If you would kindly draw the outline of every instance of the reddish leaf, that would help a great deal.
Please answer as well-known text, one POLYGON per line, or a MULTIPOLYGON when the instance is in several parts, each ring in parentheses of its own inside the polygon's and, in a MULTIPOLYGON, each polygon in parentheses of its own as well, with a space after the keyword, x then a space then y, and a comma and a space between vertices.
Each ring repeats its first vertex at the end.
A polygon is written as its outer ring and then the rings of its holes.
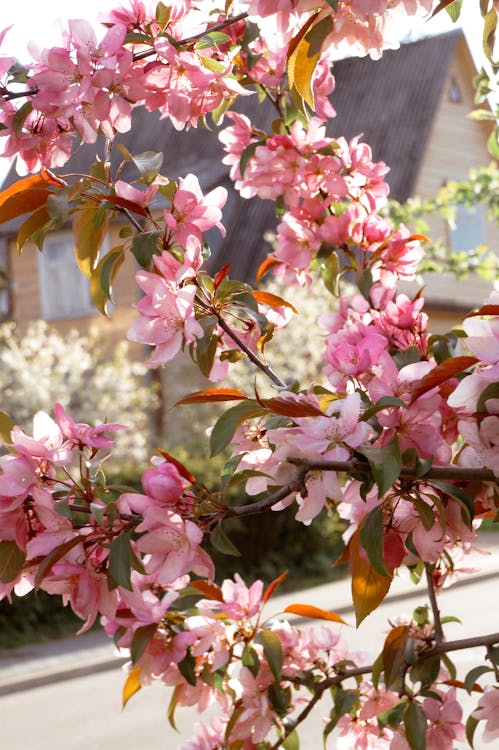
POLYGON ((227 263, 219 270, 214 279, 214 286, 215 290, 217 289, 223 279, 227 276, 229 272, 231 267, 231 263, 227 263))
POLYGON ((267 399, 258 399, 260 405, 278 415, 298 418, 302 417, 317 416, 325 416, 319 407, 309 401, 307 397, 289 392, 276 397, 267 399))
POLYGON ((412 403, 423 394, 436 387, 470 367, 478 362, 477 358, 469 356, 460 356, 446 360, 432 370, 426 375, 422 379, 419 386, 413 391, 411 402, 412 403))
POLYGON ((283 306, 291 309, 294 313, 299 314, 295 307, 289 302, 285 300, 279 296, 268 292, 257 290, 253 290, 253 296, 257 302, 274 308, 283 306))
POLYGON ((196 581, 191 581, 189 585, 197 590, 202 593, 204 597, 210 600, 216 600, 214 601, 224 602, 223 595, 221 589, 217 585, 208 583, 207 581, 201 580, 194 580, 196 581))
POLYGON ((25 190, 14 194, 5 200, 1 200, 2 196, 0 196, 0 223, 3 223, 29 212, 32 212, 39 208, 46 203, 50 193, 47 189, 37 188, 29 188, 25 190))
POLYGON ((177 402, 176 402, 175 406, 200 403, 212 403, 239 400, 248 400, 248 396, 242 392, 235 389, 229 388, 217 389, 213 388, 195 392, 190 394, 177 402))
POLYGON ((19 180, 8 188, 0 193, 0 208, 7 201, 14 196, 29 190, 36 188, 46 189, 49 184, 64 186, 65 185, 64 181, 59 179, 48 170, 42 168, 42 172, 19 180))
MULTIPOLYGON (((444 684, 458 688, 465 689, 467 688, 464 682, 459 680, 448 679, 443 681, 444 684)), ((477 683, 475 683, 470 687, 471 691, 480 693, 484 692, 483 688, 477 683)))
POLYGON ((280 263, 275 257, 269 256, 261 263, 258 269, 256 276, 256 281, 260 281, 269 271, 280 263))
POLYGON ((288 573, 286 569, 281 575, 271 582, 265 591, 263 597, 263 603, 266 603, 273 594, 277 588, 285 579, 288 573))
POLYGON ((471 313, 466 317, 480 316, 487 315, 499 315, 499 305, 490 304, 486 304, 479 308, 478 310, 471 313))
POLYGON ((158 452, 170 463, 174 465, 177 469, 180 475, 185 478, 188 482, 192 484, 196 484, 196 479, 192 473, 178 460, 162 449, 158 448, 158 452))
POLYGON ((392 579, 377 573, 370 564, 366 554, 360 543, 360 530, 358 529, 351 538, 349 545, 349 555, 352 585, 352 596, 356 617, 357 628, 365 617, 378 607, 389 591, 392 579))
POLYGON ((290 613, 313 619, 319 619, 346 624, 342 617, 334 612, 325 610, 311 605, 301 604, 291 604, 285 608, 284 612, 290 613))
POLYGON ((409 626, 405 625, 401 625, 393 628, 388 634, 385 640, 382 653, 382 657, 385 682, 387 689, 394 684, 400 676, 400 670, 403 664, 406 645, 409 637, 409 626))
POLYGON ((103 202, 107 201, 119 207, 129 210, 144 217, 148 217, 149 214, 146 208, 140 204, 130 200, 115 195, 95 194, 92 196, 103 202))

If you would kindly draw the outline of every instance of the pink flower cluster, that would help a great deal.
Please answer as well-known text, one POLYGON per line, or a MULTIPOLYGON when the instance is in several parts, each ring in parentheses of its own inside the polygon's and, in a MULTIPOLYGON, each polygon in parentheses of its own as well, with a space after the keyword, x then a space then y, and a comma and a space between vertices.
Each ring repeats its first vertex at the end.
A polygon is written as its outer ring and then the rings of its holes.
POLYGON ((299 122, 294 122, 288 135, 273 135, 264 139, 245 115, 227 113, 234 123, 220 133, 220 138, 228 155, 223 159, 231 168, 231 177, 243 197, 259 196, 264 199, 283 200, 286 208, 277 230, 276 248, 273 257, 278 264, 277 272, 286 283, 311 283, 310 266, 321 249, 342 250, 348 254, 350 267, 369 268, 388 286, 393 286, 394 279, 412 279, 424 252, 418 242, 402 224, 396 231, 389 221, 380 218, 376 213, 386 202, 389 187, 383 178, 388 169, 383 162, 373 163, 370 147, 356 138, 349 143, 343 138, 334 139, 326 137, 324 126, 318 118, 312 118, 306 128, 299 122), (361 260, 355 258, 354 248, 360 250, 361 260))

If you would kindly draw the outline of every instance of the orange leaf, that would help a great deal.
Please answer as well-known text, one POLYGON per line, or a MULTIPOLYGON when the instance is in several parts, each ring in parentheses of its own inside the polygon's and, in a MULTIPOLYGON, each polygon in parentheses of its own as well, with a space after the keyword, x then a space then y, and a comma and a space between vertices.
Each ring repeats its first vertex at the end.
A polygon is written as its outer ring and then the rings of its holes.
POLYGON ((294 417, 325 416, 319 407, 309 401, 307 397, 289 392, 273 398, 265 399, 258 399, 261 406, 270 410, 274 413, 283 416, 294 417))
POLYGON ((466 316, 467 317, 479 316, 486 315, 499 315, 499 305, 490 304, 486 304, 481 307, 476 311, 473 312, 466 316))
POLYGON ((263 603, 266 603, 273 594, 277 588, 284 580, 288 574, 288 570, 286 570, 278 577, 271 582, 267 588, 263 596, 263 603))
MULTIPOLYGON (((426 236, 422 234, 411 234, 408 238, 404 238, 404 242, 415 241, 417 241, 430 242, 429 238, 426 236)), ((421 289, 419 293, 421 293, 421 289)))
POLYGON ((192 484, 196 484, 196 479, 192 473, 177 459, 162 449, 158 448, 158 452, 170 463, 174 465, 177 469, 180 475, 192 484))
POLYGON ((235 389, 229 388, 218 389, 212 388, 194 392, 175 403, 175 406, 199 403, 209 403, 222 402, 236 400, 248 400, 248 396, 242 392, 235 389))
POLYGON ((356 617, 357 628, 365 617, 378 607, 387 594, 391 586, 392 578, 380 575, 374 570, 369 562, 366 554, 360 543, 360 529, 358 529, 351 538, 349 545, 349 556, 352 584, 352 596, 356 617))
POLYGON ((385 685, 388 690, 400 676, 400 670, 404 660, 405 650, 409 635, 409 625, 395 626, 388 634, 383 647, 382 656, 385 685))
POLYGON ((279 296, 268 292, 257 290, 253 290, 253 296, 258 303, 264 304, 268 306, 273 308, 283 306, 291 309, 294 313, 299 314, 295 307, 290 303, 279 296))
POLYGON ((285 608, 285 612, 294 614, 313 619, 320 619, 346 624, 344 620, 339 615, 334 612, 325 610, 311 605, 301 604, 291 604, 285 608))
POLYGON ((122 707, 124 708, 132 696, 138 692, 142 687, 140 679, 141 667, 136 667, 129 673, 123 688, 122 697, 122 707))
MULTIPOLYGON (((443 681, 444 684, 462 689, 466 689, 465 683, 459 680, 454 680, 451 679, 443 681)), ((476 692, 483 693, 484 691, 482 687, 477 683, 473 683, 475 684, 471 687, 471 691, 476 692)))
POLYGON ((196 581, 191 581, 189 585, 197 590, 204 595, 206 599, 224 602, 224 600, 221 589, 217 585, 208 583, 207 581, 201 580, 194 580, 196 581))
POLYGON ((289 54, 287 68, 289 86, 291 90, 295 89, 305 102, 313 109, 314 105, 314 96, 312 83, 313 75, 326 40, 333 29, 333 20, 329 13, 325 16, 319 13, 314 17, 320 19, 310 25, 294 47, 293 51, 289 54))
POLYGON ((39 188, 46 189, 48 184, 53 184, 64 185, 65 183, 61 181, 54 175, 47 170, 41 170, 43 172, 20 179, 8 188, 0 193, 0 207, 13 196, 34 188, 39 188))
POLYGON ((268 256, 260 265, 256 274, 256 281, 260 281, 263 277, 267 273, 274 267, 281 263, 276 258, 272 256, 268 256))
POLYGON ((449 379, 455 376, 478 362, 477 358, 469 356, 459 356, 446 360, 437 366, 426 375, 422 379, 419 386, 412 393, 411 403, 425 393, 440 385, 449 379))
POLYGON ((24 214, 35 210, 46 203, 50 193, 47 189, 37 188, 28 188, 9 197, 2 201, 3 193, 0 197, 0 223, 4 223, 24 214))

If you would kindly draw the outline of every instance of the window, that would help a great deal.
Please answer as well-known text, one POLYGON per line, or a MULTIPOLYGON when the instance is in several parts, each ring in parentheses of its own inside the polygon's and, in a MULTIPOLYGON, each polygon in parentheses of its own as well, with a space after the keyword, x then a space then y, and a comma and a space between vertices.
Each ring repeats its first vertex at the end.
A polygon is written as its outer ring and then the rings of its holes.
POLYGON ((43 317, 48 320, 52 320, 86 316, 95 313, 91 299, 88 279, 83 276, 77 265, 74 252, 74 242, 72 234, 68 232, 62 232, 47 237, 44 243, 43 253, 39 254, 39 270, 41 305, 43 317))
POLYGON ((455 227, 450 232, 450 247, 453 252, 457 252, 462 251, 469 252, 476 249, 481 245, 485 244, 486 240, 484 206, 467 206, 462 204, 457 206, 455 220, 455 227))

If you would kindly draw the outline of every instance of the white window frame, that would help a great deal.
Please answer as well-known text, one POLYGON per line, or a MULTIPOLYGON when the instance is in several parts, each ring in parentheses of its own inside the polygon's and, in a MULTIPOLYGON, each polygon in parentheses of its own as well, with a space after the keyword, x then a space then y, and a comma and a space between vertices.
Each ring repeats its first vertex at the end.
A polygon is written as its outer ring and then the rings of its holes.
POLYGON ((39 254, 38 259, 41 310, 43 318, 47 320, 60 320, 84 317, 95 314, 95 309, 92 303, 88 279, 81 273, 76 261, 74 249, 74 238, 71 232, 63 231, 49 234, 44 242, 43 252, 39 254))

